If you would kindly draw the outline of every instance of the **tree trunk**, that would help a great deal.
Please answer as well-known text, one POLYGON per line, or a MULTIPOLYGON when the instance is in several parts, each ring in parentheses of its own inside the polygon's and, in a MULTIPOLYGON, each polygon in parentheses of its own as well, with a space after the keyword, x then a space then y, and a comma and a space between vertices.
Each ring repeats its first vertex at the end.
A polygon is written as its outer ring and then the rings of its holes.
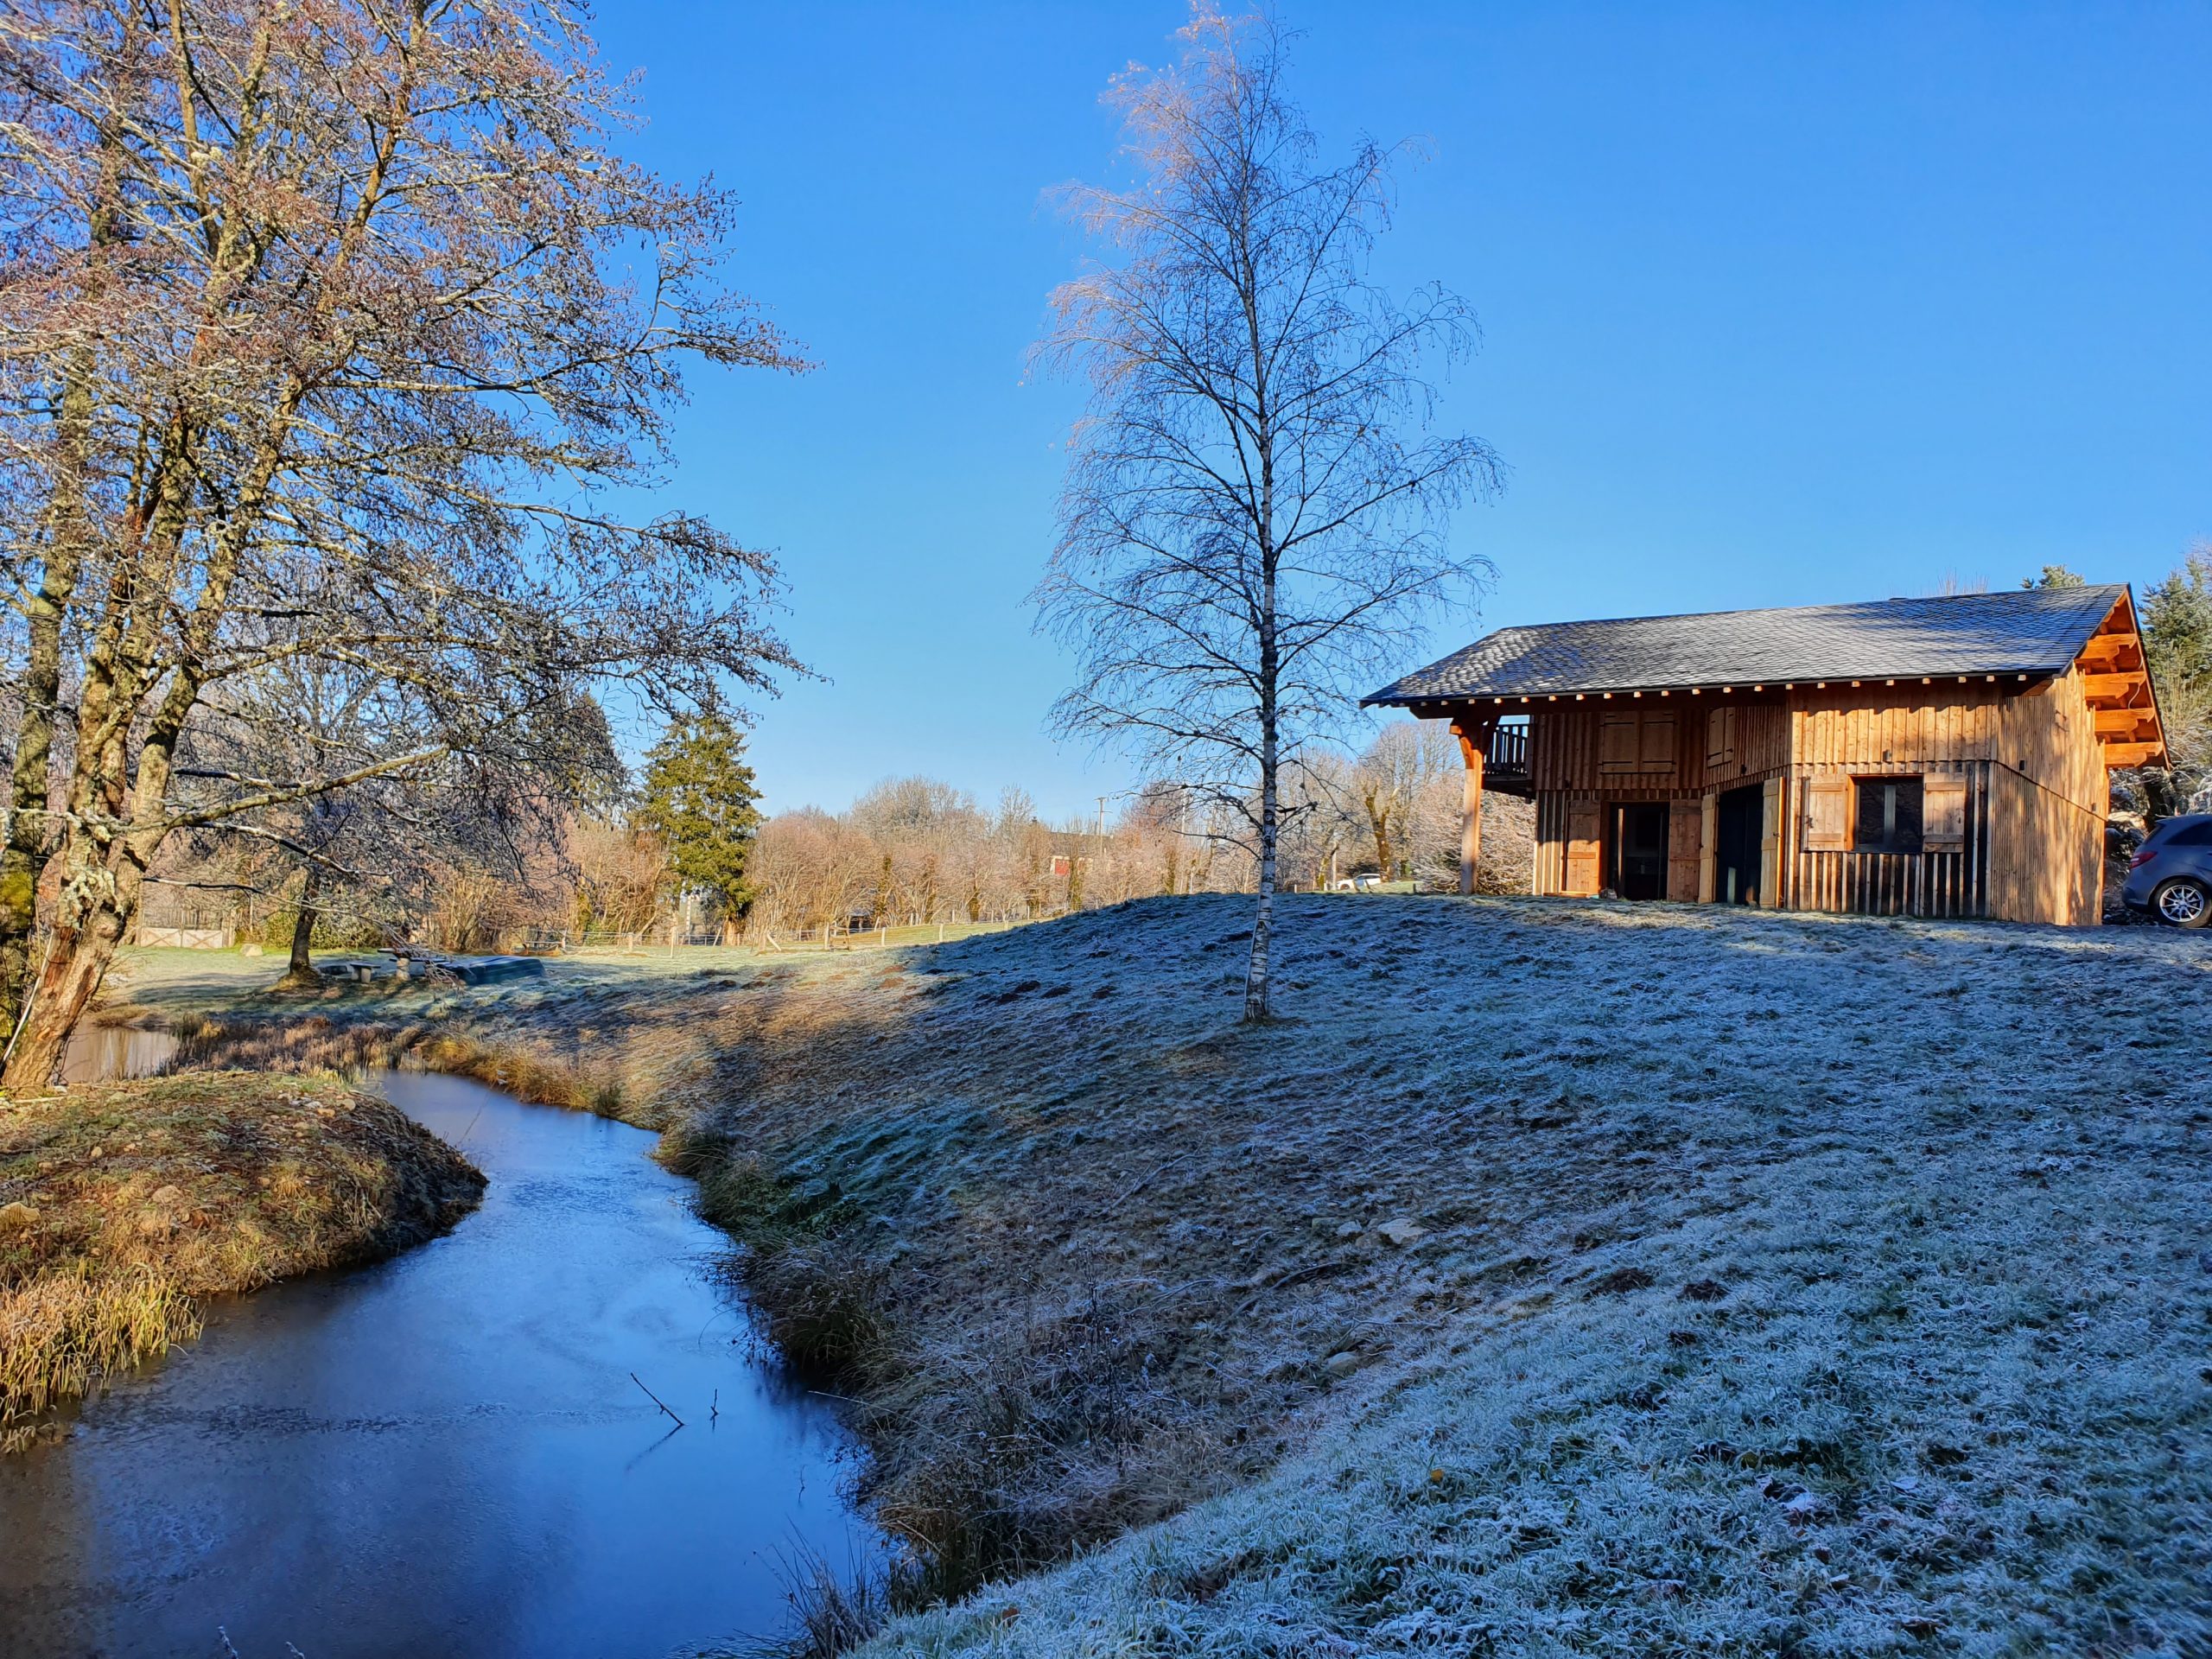
MULTIPOLYGON (((55 838, 47 815, 52 786, 50 763, 60 696, 62 626, 76 594, 90 534, 85 511, 97 363, 90 347, 79 346, 68 358, 55 420, 56 476, 39 586, 29 596, 24 610, 28 647, 9 789, 8 820, 0 849, 0 1032, 13 1034, 29 988, 30 946, 36 918, 36 890, 55 838)), ((95 261, 117 240, 116 198, 122 148, 111 126, 100 132, 101 188, 90 218, 88 251, 95 261)))
POLYGON ((315 972, 311 955, 312 935, 321 913, 319 906, 320 876, 315 867, 308 866, 296 913, 290 945, 287 977, 304 981, 313 981, 315 972))
POLYGON ((1272 909, 1277 877, 1279 741, 1276 697, 1281 668, 1276 632, 1276 582, 1272 556, 1265 560, 1258 638, 1261 742, 1261 806, 1258 891, 1247 982, 1243 1020, 1248 1023, 1264 1023, 1269 1019, 1269 955, 1272 909))
POLYGON ((136 912, 143 874, 127 851, 120 850, 111 864, 91 857, 72 861, 62 888, 48 950, 26 994, 28 1004, 0 1078, 0 1088, 15 1094, 41 1093, 49 1088, 63 1057, 69 1035, 94 996, 136 912))
POLYGON ((1375 845, 1378 874, 1383 881, 1390 880, 1391 861, 1391 842, 1389 827, 1387 806, 1378 812, 1376 796, 1370 793, 1364 797, 1363 803, 1375 845))
POLYGON ((2145 804, 2144 817, 2146 834, 2164 819, 2177 815, 2182 809, 2181 798, 2172 772, 2160 768, 2145 768, 2139 774, 2142 785, 2145 804))
POLYGON ((84 372, 73 372, 59 420, 65 463, 63 485, 57 488, 50 538, 43 557, 40 584, 24 606, 28 648, 10 785, 10 810, 4 846, 0 848, 0 1029, 13 1030, 29 982, 30 944, 35 924, 37 887, 54 839, 48 814, 51 787, 50 762, 59 705, 62 626, 79 580, 86 538, 79 477, 91 397, 81 384, 84 372))
POLYGON ((1277 881, 1277 790, 1275 741, 1271 730, 1263 740, 1259 880, 1243 1017, 1248 1023, 1261 1023, 1268 1020, 1269 956, 1273 901, 1277 881))

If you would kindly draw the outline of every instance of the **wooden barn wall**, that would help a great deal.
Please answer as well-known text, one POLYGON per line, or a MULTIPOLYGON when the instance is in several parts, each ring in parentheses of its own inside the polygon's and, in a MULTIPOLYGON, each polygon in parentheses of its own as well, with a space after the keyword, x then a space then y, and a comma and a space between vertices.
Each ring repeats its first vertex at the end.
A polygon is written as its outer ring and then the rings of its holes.
POLYGON ((1777 698, 1761 701, 1713 696, 1651 696, 1530 706, 1530 776, 1536 791, 1569 791, 1620 800, 1665 798, 1679 790, 1697 793, 1751 781, 1781 768, 1786 762, 1789 733, 1787 706, 1777 698), (1675 718, 1675 764, 1670 773, 1602 774, 1599 762, 1599 732, 1605 715, 1627 714, 1675 718), (1732 758, 1708 766, 1709 715, 1717 707, 1733 709, 1735 722, 1732 758))
POLYGON ((1791 696, 1791 753, 1783 847, 1782 903, 1790 909, 1961 918, 1990 914, 1992 842, 1992 769, 2005 694, 1998 685, 1944 683, 1796 690, 1791 696), (1807 849, 1805 829, 1806 785, 1821 778, 1878 776, 1892 773, 1961 777, 1968 785, 1963 846, 1956 852, 1891 854, 1807 849))
POLYGON ((1530 771, 1537 806, 1532 887, 1539 894, 1567 892, 1567 815, 1578 804, 1666 800, 1677 805, 1670 824, 1669 896, 1692 897, 1687 804, 1745 784, 1769 784, 1769 833, 1763 887, 1769 903, 1806 910, 2093 924, 2100 912, 2107 772, 2077 672, 2024 689, 1985 683, 1796 690, 1783 697, 1624 697, 1531 708, 1530 771), (1806 850, 1803 820, 1805 784, 1821 776, 1954 775, 1968 784, 1965 842, 1959 851, 1905 855, 1806 850), (1601 771, 1599 732, 1606 715, 1673 715, 1673 765, 1668 771, 1601 771), (1718 706, 1733 712, 1717 727, 1710 712, 1718 706))
POLYGON ((1986 762, 1954 763, 1942 766, 1832 766, 1808 768, 1786 780, 1783 798, 1780 903, 1784 908, 1868 914, 1967 918, 1990 915, 1993 766, 1986 762), (1928 775, 1933 770, 1966 779, 1968 786, 1963 845, 1959 851, 1914 855, 1808 850, 1805 846, 1805 787, 1812 777, 1826 774, 1878 775, 1886 771, 1928 775))
POLYGON ((1990 913, 2004 919, 2091 926, 2101 921, 2105 817, 2034 782, 2018 771, 1996 767, 1993 815, 1997 824, 1990 913))
POLYGON ((1890 767, 1903 772, 1929 764, 1986 761, 1997 758, 1997 732, 2003 696, 1999 686, 1952 685, 1885 687, 1879 690, 1840 688, 1797 691, 1791 696, 1789 763, 1796 776, 1822 767, 1839 767, 1866 774, 1890 767))
MULTIPOLYGON (((1530 772, 1537 808, 1530 889, 1538 895, 1567 893, 1568 815, 1579 805, 1664 801, 1675 804, 1669 827, 1669 897, 1688 901, 1699 897, 1702 849, 1690 839, 1701 824, 1703 800, 1713 791, 1764 782, 1778 775, 1788 753, 1788 711, 1782 701, 1680 696, 1590 699, 1575 704, 1535 704, 1530 710, 1530 772), (1605 773, 1599 766, 1599 732, 1607 715, 1673 718, 1672 764, 1665 770, 1605 773), (1734 709, 1732 748, 1715 765, 1710 751, 1709 711, 1717 706, 1734 709)), ((1601 833, 1611 836, 1610 813, 1601 811, 1601 833)), ((1599 885, 1606 879, 1601 859, 1599 885)))
POLYGON ((2064 676, 2004 700, 1996 734, 1995 758, 2033 785, 2097 817, 2101 825, 2108 810, 2109 783, 2102 750, 2083 691, 2079 670, 2071 670, 2064 676))
POLYGON ((1997 794, 1993 914, 2009 919, 2088 926, 2101 921, 2105 828, 2109 811, 2110 785, 2101 747, 2077 670, 2005 701, 1997 734, 1999 783, 1997 794))

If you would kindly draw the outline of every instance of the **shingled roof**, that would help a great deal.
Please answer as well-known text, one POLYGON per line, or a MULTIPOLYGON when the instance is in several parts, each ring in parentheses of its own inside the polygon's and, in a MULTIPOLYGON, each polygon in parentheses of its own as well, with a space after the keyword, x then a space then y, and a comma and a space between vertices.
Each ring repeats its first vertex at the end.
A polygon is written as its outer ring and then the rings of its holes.
POLYGON ((1365 704, 1406 705, 1481 696, 1527 696, 1987 674, 2053 674, 2064 671, 2127 589, 2120 584, 1808 607, 1575 622, 1504 628, 1369 696, 1365 704))

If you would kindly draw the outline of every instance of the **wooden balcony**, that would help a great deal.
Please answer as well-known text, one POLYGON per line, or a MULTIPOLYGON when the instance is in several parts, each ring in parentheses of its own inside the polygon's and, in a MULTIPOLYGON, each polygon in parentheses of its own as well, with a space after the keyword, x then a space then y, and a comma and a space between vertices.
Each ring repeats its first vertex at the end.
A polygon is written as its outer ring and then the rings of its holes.
POLYGON ((1487 729, 1483 779, 1484 786, 1501 793, 1532 799, 1533 791, 1529 760, 1529 727, 1526 716, 1503 720, 1487 729))

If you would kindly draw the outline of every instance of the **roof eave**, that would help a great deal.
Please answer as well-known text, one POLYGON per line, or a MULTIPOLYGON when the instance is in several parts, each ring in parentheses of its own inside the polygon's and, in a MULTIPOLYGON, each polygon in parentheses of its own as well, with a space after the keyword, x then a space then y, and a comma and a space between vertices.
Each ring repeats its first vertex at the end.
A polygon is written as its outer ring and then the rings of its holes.
POLYGON ((1361 706, 1409 706, 1415 703, 1476 702, 1491 701, 1529 702, 1652 695, 1761 692, 1804 689, 1980 683, 2045 679, 2063 674, 2073 664, 2071 657, 2057 663, 1975 669, 1968 671, 1872 677, 1834 676, 1724 681, 1684 681, 1556 688, 1547 686, 1525 689, 1492 686, 1479 690, 1405 690, 1402 681, 1361 699, 1361 706))

